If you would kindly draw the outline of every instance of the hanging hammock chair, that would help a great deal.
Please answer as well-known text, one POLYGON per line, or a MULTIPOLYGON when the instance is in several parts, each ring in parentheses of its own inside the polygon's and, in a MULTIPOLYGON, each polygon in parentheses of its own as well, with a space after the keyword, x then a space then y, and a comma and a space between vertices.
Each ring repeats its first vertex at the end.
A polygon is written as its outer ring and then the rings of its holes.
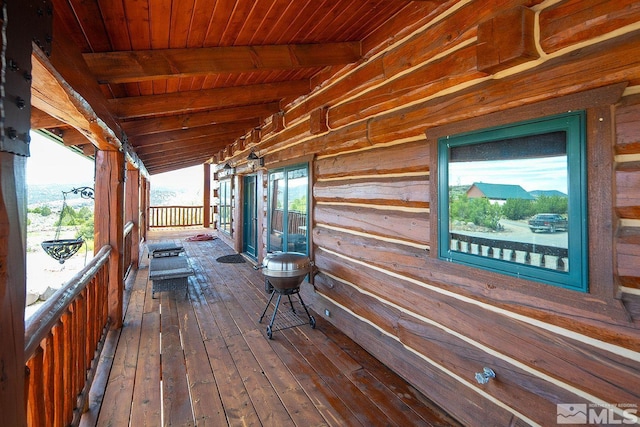
POLYGON ((90 187, 79 187, 66 192, 63 191, 63 202, 54 239, 42 242, 41 245, 44 251, 50 256, 62 264, 77 252, 84 243, 84 239, 81 236, 74 239, 59 239, 63 218, 66 211, 66 195, 70 193, 78 194, 85 199, 94 199, 94 190, 90 187))

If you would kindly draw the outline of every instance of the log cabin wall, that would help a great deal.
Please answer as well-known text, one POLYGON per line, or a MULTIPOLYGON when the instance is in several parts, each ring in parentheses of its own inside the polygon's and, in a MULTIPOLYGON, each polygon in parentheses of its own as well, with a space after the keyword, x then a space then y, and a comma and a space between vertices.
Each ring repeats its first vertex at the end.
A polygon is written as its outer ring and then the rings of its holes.
MULTIPOLYGON (((312 155, 312 255, 319 272, 302 291, 316 310, 466 425, 556 425, 557 404, 611 405, 610 420, 632 421, 640 400, 640 72, 640 5, 633 1, 570 0, 566 1, 479 0, 475 1, 418 2, 362 42, 366 60, 356 65, 325 70, 311 95, 294 101, 285 110, 283 131, 265 132, 256 148, 266 153, 266 169, 312 155), (587 114, 590 292, 582 293, 447 262, 437 258, 437 136, 560 113, 572 109, 585 109, 587 114), (493 368, 496 378, 481 386, 473 377, 485 367, 493 368)), ((266 227, 266 207, 260 209, 266 227)), ((266 193, 266 174, 261 179, 266 193)), ((242 198, 236 197, 236 211, 242 198)))

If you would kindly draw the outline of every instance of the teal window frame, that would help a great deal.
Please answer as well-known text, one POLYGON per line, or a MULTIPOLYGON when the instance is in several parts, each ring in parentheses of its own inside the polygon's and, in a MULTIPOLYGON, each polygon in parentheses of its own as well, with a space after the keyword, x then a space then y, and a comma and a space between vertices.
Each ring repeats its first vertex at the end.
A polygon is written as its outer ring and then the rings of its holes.
POLYGON ((231 179, 225 179, 220 181, 219 194, 219 203, 220 207, 219 216, 219 231, 231 236, 233 216, 233 199, 232 195, 233 187, 231 179))
MULTIPOLYGON (((272 178, 274 174, 282 173, 284 178, 282 217, 282 226, 289 223, 289 213, 288 209, 289 203, 289 172, 305 168, 307 179, 310 179, 310 168, 308 163, 298 163, 293 165, 272 169, 268 171, 268 199, 267 208, 268 212, 267 219, 267 251, 272 252, 276 250, 287 252, 289 248, 293 243, 289 241, 290 236, 288 232, 281 235, 282 240, 279 248, 274 248, 275 244, 272 241, 273 220, 272 215, 273 209, 272 204, 275 199, 272 193, 272 178)), ((308 226, 310 205, 310 190, 307 182, 306 193, 306 221, 308 226)), ((304 253, 308 256, 310 247, 309 229, 307 225, 305 233, 304 253)))
POLYGON ((567 113, 551 116, 444 137, 438 139, 438 258, 444 260, 543 283, 583 292, 588 292, 587 191, 586 142, 586 113, 581 111, 567 113), (553 132, 566 132, 567 179, 568 197, 568 271, 562 271, 451 249, 449 191, 449 172, 450 152, 452 148, 546 134, 553 132))

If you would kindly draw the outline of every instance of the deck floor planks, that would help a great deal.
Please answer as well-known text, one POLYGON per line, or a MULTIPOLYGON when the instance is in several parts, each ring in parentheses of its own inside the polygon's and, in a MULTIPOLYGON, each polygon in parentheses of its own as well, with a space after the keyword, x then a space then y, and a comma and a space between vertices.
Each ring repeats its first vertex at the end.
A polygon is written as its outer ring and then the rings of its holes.
POLYGON ((131 426, 160 425, 161 421, 161 391, 160 382, 161 378, 160 367, 160 312, 150 312, 142 315, 141 339, 136 366, 134 395, 131 404, 131 426))
MULTIPOLYGON (((167 233, 150 233, 149 240, 174 240, 183 244, 196 273, 189 281, 188 297, 182 292, 163 292, 151 300, 150 281, 136 280, 125 319, 139 319, 122 329, 119 346, 116 350, 111 375, 129 375, 125 379, 134 385, 128 408, 109 400, 115 395, 105 389, 101 417, 110 413, 120 420, 131 419, 123 424, 107 423, 103 425, 161 425, 160 378, 164 378, 164 425, 233 425, 294 425, 302 427, 321 425, 339 426, 380 425, 453 425, 427 399, 317 315, 318 328, 314 331, 308 323, 294 328, 274 331, 274 340, 267 340, 265 332, 270 312, 260 325, 258 319, 267 302, 262 273, 251 268, 251 264, 222 264, 215 261, 217 257, 234 252, 221 240, 184 242, 185 234, 171 230, 167 233), (138 351, 131 352, 125 333, 139 337, 138 351), (127 355, 128 374, 124 374, 123 355, 127 355), (162 329, 163 355, 160 359, 160 333, 162 329)), ((139 275, 146 279, 145 258, 141 257, 139 275)), ((121 379, 110 377, 106 385, 113 384, 113 391, 121 379)), ((295 307, 305 316, 294 294, 295 307)), ((288 303, 278 311, 290 309, 288 303)))
MULTIPOLYGON (((366 396, 359 396, 356 391, 356 384, 352 384, 347 381, 333 385, 339 388, 345 387, 351 391, 350 396, 355 396, 345 402, 345 407, 350 408, 369 409, 368 413, 372 413, 371 418, 364 419, 360 415, 360 421, 365 425, 385 418, 385 414, 379 411, 373 402, 367 402, 366 396)), ((237 299, 243 301, 242 307, 231 308, 230 311, 236 313, 241 310, 245 310, 248 316, 257 319, 264 308, 266 301, 266 297, 258 298, 253 298, 251 295, 256 288, 241 286, 233 286, 233 290, 239 293, 237 299), (263 303, 259 306, 254 306, 254 303, 259 300, 263 303)), ((338 359, 338 371, 342 361, 346 370, 350 373, 349 368, 354 369, 359 369, 362 367, 356 363, 349 363, 354 361, 342 351, 339 351, 326 357, 332 361, 328 365, 332 371, 328 374, 329 381, 325 379, 325 389, 327 384, 337 379, 336 370, 332 365, 338 359)), ((298 301, 297 296, 293 295, 292 298, 296 307, 302 314, 303 310, 298 301)), ((281 303, 278 313, 289 309, 289 305, 281 303)), ((232 277, 228 282, 231 284, 241 282, 241 278, 232 277)), ((269 314, 274 310, 274 303, 272 303, 264 322, 268 322, 269 314)), ((243 276, 248 279, 255 281, 255 276, 243 276)), ((310 354, 315 355, 319 352, 313 349, 310 354)), ((281 331, 286 336, 292 331, 281 331)), ((309 336, 316 336, 317 334, 310 333, 309 336)), ((404 409, 406 410, 406 405, 400 405, 404 409)), ((355 416, 358 417, 358 411, 355 411, 355 416)), ((311 366, 317 366, 317 364, 311 363, 311 366)), ((274 334, 280 333, 277 330, 274 334)), ((392 402, 398 400, 394 398, 392 402)), ((261 278, 257 281, 262 281, 261 278)))
MULTIPOLYGON (((245 301, 242 308, 246 311, 249 317, 258 320, 266 304, 268 297, 262 286, 264 281, 262 274, 249 274, 245 268, 245 278, 253 283, 254 287, 247 287, 233 286, 234 291, 239 293, 238 299, 245 301), (261 285, 256 287, 256 282, 261 285), (249 305, 248 301, 254 303, 249 305)), ((322 375, 318 376, 318 372, 313 363, 304 363, 297 366, 296 377, 314 378, 311 382, 307 382, 307 387, 314 393, 325 394, 326 407, 334 408, 340 398, 338 393, 331 393, 332 388, 329 383, 336 377, 331 380, 323 379, 322 375), (305 370, 302 366, 311 368, 305 370), (319 384, 318 380, 323 380, 319 384)), ((350 408, 349 401, 342 403, 340 413, 333 412, 324 415, 328 422, 337 418, 341 421, 336 425, 370 425, 379 421, 376 417, 376 408, 372 418, 363 420, 358 418, 356 414, 350 408)), ((286 342, 283 347, 293 350, 286 366, 290 366, 291 359, 300 359, 304 356, 295 350, 297 346, 286 345, 292 343, 288 335, 294 331, 309 331, 304 338, 315 337, 320 337, 321 334, 314 334, 309 323, 290 330, 274 331, 274 339, 269 343, 277 343, 281 333, 280 339, 284 338, 286 342)), ((350 371, 360 369, 360 365, 338 347, 332 347, 335 352, 328 354, 327 359, 331 360, 330 365, 335 365, 338 370, 350 371)), ((276 304, 272 302, 261 325, 262 329, 262 335, 266 337, 266 327, 276 304)), ((297 296, 292 294, 293 305, 303 319, 306 316, 297 296)), ((283 298, 276 318, 282 311, 290 309, 287 298, 283 298)), ((317 348, 312 348, 311 354, 319 352, 317 348)), ((350 384, 346 382, 341 385, 349 389, 350 384)), ((284 352, 279 353, 281 359, 285 356, 284 352)), ((320 340, 324 342, 327 338, 323 336, 320 340)), ((310 340, 304 345, 308 345, 314 340, 310 340)))
MULTIPOLYGON (((238 371, 241 375, 246 388, 262 423, 281 426, 294 425, 288 412, 283 405, 270 382, 266 377, 257 357, 262 353, 253 352, 248 341, 256 341, 256 337, 261 338, 253 326, 256 333, 252 335, 252 328, 247 328, 247 324, 243 322, 243 318, 234 318, 230 316, 229 320, 233 321, 238 333, 229 334, 224 337, 229 347, 234 349, 233 355, 238 371)), ((221 274, 220 280, 215 281, 219 283, 218 294, 224 297, 216 303, 224 305, 226 312, 232 313, 228 306, 238 307, 239 302, 225 288, 224 281, 235 279, 233 268, 227 268, 225 274, 221 274)), ((230 330, 234 328, 229 326, 230 330)))
MULTIPOLYGON (((370 424, 361 424, 347 405, 342 403, 337 393, 331 391, 325 380, 320 379, 315 370, 309 365, 305 363, 300 363, 295 376, 299 385, 301 379, 305 380, 307 389, 324 396, 323 404, 316 405, 316 409, 330 425, 372 425, 370 424), (331 408, 329 412, 319 412, 324 408, 331 408), (336 419, 340 421, 333 424, 336 419), (337 406, 338 411, 334 411, 337 406)), ((234 280, 229 280, 228 290, 237 294, 237 300, 243 301, 242 306, 230 307, 230 311, 240 315, 235 317, 246 323, 251 319, 256 323, 267 301, 267 297, 263 291, 255 292, 256 288, 244 286, 233 286, 234 280), (263 297, 252 297, 262 292, 263 297), (241 315, 244 310, 246 316, 241 315)), ((282 346, 278 355, 288 371, 292 372, 291 362, 301 360, 300 354, 294 348, 282 346)), ((279 344, 276 339, 269 341, 265 339, 264 331, 268 316, 265 316, 265 320, 260 325, 261 330, 260 334, 265 343, 269 342, 272 349, 279 344)), ((271 310, 275 307, 272 301, 271 310)), ((258 281, 262 283, 261 277, 258 281)))
POLYGON ((296 425, 311 426, 324 424, 324 420, 308 396, 280 358, 273 352, 271 347, 258 328, 263 329, 257 322, 257 317, 250 314, 246 316, 242 314, 244 307, 252 304, 246 294, 232 292, 231 287, 246 290, 247 286, 233 286, 232 283, 243 283, 243 278, 238 276, 238 271, 231 266, 224 276, 224 283, 220 291, 228 295, 224 300, 229 312, 237 314, 234 319, 240 330, 245 341, 254 355, 261 355, 255 359, 270 385, 270 394, 274 395, 274 391, 296 425))
POLYGON ((168 425, 178 425, 182 426, 193 425, 193 414, 190 396, 181 337, 180 324, 178 319, 176 298, 183 298, 184 293, 180 292, 162 292, 161 303, 161 372, 163 396, 163 415, 164 423, 168 425))
MULTIPOLYGON (((136 276, 124 320, 124 327, 117 332, 110 331, 110 335, 117 334, 115 350, 107 383, 101 400, 112 402, 109 406, 102 406, 97 419, 97 426, 116 426, 128 424, 132 399, 134 391, 134 382, 141 332, 141 325, 145 294, 146 282, 146 273, 142 272, 136 276)), ((108 355, 102 354, 103 361, 108 355)))
MULTIPOLYGON (((211 319, 205 320, 208 325, 216 324, 216 332, 208 334, 210 338, 204 341, 207 352, 225 410, 229 425, 262 425, 234 360, 235 350, 228 342, 231 337, 240 333, 228 312, 222 303, 221 295, 213 291, 212 287, 215 282, 210 272, 205 273, 209 286, 199 289, 207 305, 211 319)), ((200 313, 201 318, 207 314, 204 308, 200 313)), ((199 288, 202 284, 196 284, 199 288)), ((193 261, 195 265, 198 261, 193 261)))
MULTIPOLYGON (((200 326, 196 318, 196 309, 198 302, 194 291, 190 289, 190 298, 181 297, 176 299, 177 310, 180 327, 186 370, 188 374, 188 384, 195 424, 222 425, 226 423, 224 409, 206 350, 200 326)), ((192 288, 195 280, 190 279, 190 287, 192 288)))
POLYGON ((455 421, 449 417, 417 390, 396 374, 392 372, 378 360, 358 345, 345 335, 339 332, 334 326, 323 320, 323 328, 332 338, 341 349, 359 361, 365 370, 393 393, 397 398, 401 400, 415 413, 421 418, 428 421, 429 425, 443 426, 454 425, 458 425, 455 421))

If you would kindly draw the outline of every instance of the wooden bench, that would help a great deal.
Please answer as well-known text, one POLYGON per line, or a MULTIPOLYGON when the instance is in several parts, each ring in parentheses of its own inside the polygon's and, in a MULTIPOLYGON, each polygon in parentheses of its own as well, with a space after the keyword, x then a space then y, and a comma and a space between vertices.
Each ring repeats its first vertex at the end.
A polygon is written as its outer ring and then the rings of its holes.
POLYGON ((189 263, 188 257, 184 256, 162 256, 160 257, 153 257, 150 259, 149 274, 149 280, 152 280, 152 298, 155 298, 155 292, 172 291, 184 287, 186 296, 188 289, 188 277, 195 274, 189 263))

